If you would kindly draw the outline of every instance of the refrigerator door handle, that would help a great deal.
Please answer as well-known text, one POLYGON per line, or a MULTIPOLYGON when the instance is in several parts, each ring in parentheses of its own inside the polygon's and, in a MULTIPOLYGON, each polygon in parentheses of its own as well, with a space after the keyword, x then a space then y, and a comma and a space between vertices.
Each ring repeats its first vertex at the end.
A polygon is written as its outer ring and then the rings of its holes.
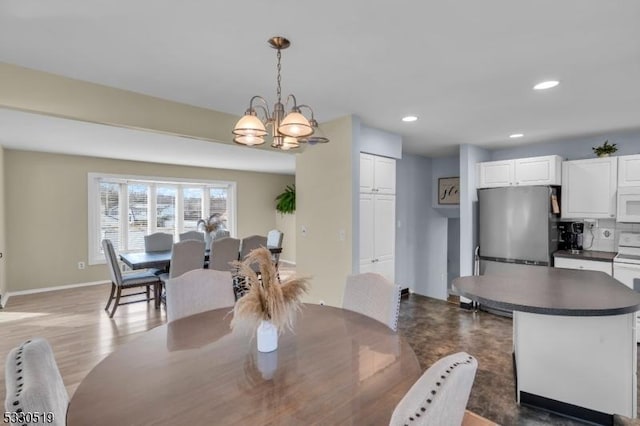
POLYGON ((492 257, 480 256, 479 259, 484 260, 497 262, 508 263, 528 265, 541 266, 549 266, 549 262, 543 261, 535 261, 518 259, 502 258, 492 257))

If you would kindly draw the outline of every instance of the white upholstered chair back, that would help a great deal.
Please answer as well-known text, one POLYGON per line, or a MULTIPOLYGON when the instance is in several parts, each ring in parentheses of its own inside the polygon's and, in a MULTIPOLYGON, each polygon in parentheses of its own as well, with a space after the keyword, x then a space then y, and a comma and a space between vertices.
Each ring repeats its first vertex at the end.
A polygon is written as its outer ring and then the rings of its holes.
POLYGON ((231 272, 227 271, 218 271, 207 269, 198 269, 186 273, 176 278, 170 279, 166 284, 166 301, 167 321, 171 322, 181 318, 210 310, 233 306, 235 302, 235 296, 233 290, 231 272))
POLYGON ((32 338, 10 351, 7 357, 5 367, 6 396, 5 403, 5 412, 35 413, 53 413, 53 423, 42 422, 48 424, 62 426, 66 424, 65 419, 69 402, 69 398, 55 360, 53 352, 48 342, 42 338, 32 338))
POLYGON ((209 269, 224 271, 230 271, 232 268, 230 262, 238 260, 240 244, 240 240, 229 237, 218 239, 213 240, 209 263, 209 269))
POLYGON ((399 425, 433 426, 448 425, 454 426, 461 425, 477 368, 477 362, 475 358, 464 352, 460 352, 445 357, 437 361, 421 376, 397 405, 392 415, 390 425, 394 426, 399 425))
POLYGON ((204 267, 205 249, 205 242, 196 240, 186 240, 173 244, 169 273, 169 278, 175 278, 189 271, 196 269, 201 269, 204 267))
POLYGON ((144 236, 145 251, 148 252, 163 251, 167 251, 172 249, 173 241, 173 235, 165 233, 158 232, 144 236))
POLYGON ((281 248, 282 246, 283 237, 283 233, 276 229, 272 229, 274 230, 269 231, 267 235, 267 243, 266 243, 268 247, 276 247, 281 248))
POLYGON ((205 241, 205 237, 203 232, 195 231, 189 231, 179 234, 179 241, 183 241, 191 239, 192 240, 205 241))
POLYGON ((395 332, 397 329, 397 323, 399 311, 400 297, 401 290, 399 286, 395 285, 379 274, 373 273, 364 273, 348 276, 345 288, 343 302, 343 308, 363 314, 372 318, 385 324, 395 332))

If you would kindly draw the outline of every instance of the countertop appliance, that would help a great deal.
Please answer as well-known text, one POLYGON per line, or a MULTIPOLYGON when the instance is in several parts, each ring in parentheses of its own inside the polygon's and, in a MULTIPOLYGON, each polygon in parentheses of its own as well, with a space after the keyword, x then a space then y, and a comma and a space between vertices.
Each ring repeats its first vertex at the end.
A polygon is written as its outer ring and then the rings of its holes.
MULTIPOLYGON (((614 278, 636 291, 640 291, 640 233, 626 232, 620 233, 618 253, 613 260, 613 274, 614 278)), ((637 313, 636 334, 640 332, 640 312, 637 313)))
MULTIPOLYGON (((554 214, 551 199, 553 195, 558 196, 556 187, 544 186, 517 186, 513 187, 487 188, 478 190, 479 244, 480 275, 499 275, 518 271, 524 265, 552 266, 553 253, 557 250, 558 244, 557 214, 554 214)), ((501 314, 505 312, 495 312, 501 314)))

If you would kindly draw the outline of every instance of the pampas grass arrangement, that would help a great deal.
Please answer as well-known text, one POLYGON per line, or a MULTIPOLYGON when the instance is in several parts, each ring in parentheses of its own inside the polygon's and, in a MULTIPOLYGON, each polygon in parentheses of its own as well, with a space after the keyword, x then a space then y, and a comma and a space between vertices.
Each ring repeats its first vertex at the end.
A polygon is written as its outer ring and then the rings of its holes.
POLYGON ((234 266, 239 267, 239 274, 245 276, 250 290, 237 301, 234 307, 234 316, 231 322, 231 328, 246 328, 256 330, 261 321, 269 321, 282 333, 286 327, 291 330, 295 316, 302 306, 301 296, 309 290, 308 278, 294 277, 287 279, 280 283, 277 277, 277 271, 272 259, 270 251, 262 247, 253 250, 248 254, 243 262, 234 262, 234 266), (256 263, 260 266, 261 279, 250 266, 256 263))
POLYGON ((219 213, 212 213, 208 219, 199 219, 196 226, 197 226, 198 231, 209 233, 217 231, 219 229, 224 229, 225 227, 226 219, 223 214, 219 213))

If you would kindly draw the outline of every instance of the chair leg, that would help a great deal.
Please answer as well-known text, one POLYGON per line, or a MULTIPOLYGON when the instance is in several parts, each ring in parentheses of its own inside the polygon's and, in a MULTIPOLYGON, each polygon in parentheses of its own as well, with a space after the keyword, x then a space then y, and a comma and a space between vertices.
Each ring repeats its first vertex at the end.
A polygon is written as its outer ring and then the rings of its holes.
POLYGON ((160 296, 161 298, 162 287, 162 283, 161 282, 153 284, 154 290, 154 295, 155 301, 154 299, 155 305, 155 309, 160 309, 161 303, 160 296))
POLYGON ((112 281, 111 286, 111 290, 109 298, 106 307, 104 308, 107 312, 114 297, 115 289, 115 285, 112 281))
POLYGON ((121 295, 121 287, 119 286, 117 286, 117 292, 115 300, 115 305, 114 303, 113 309, 110 314, 110 318, 112 318, 116 310, 119 305, 119 303, 121 295))
POLYGON ((146 287, 146 296, 147 302, 148 304, 151 300, 150 295, 150 287, 148 284, 146 287))

